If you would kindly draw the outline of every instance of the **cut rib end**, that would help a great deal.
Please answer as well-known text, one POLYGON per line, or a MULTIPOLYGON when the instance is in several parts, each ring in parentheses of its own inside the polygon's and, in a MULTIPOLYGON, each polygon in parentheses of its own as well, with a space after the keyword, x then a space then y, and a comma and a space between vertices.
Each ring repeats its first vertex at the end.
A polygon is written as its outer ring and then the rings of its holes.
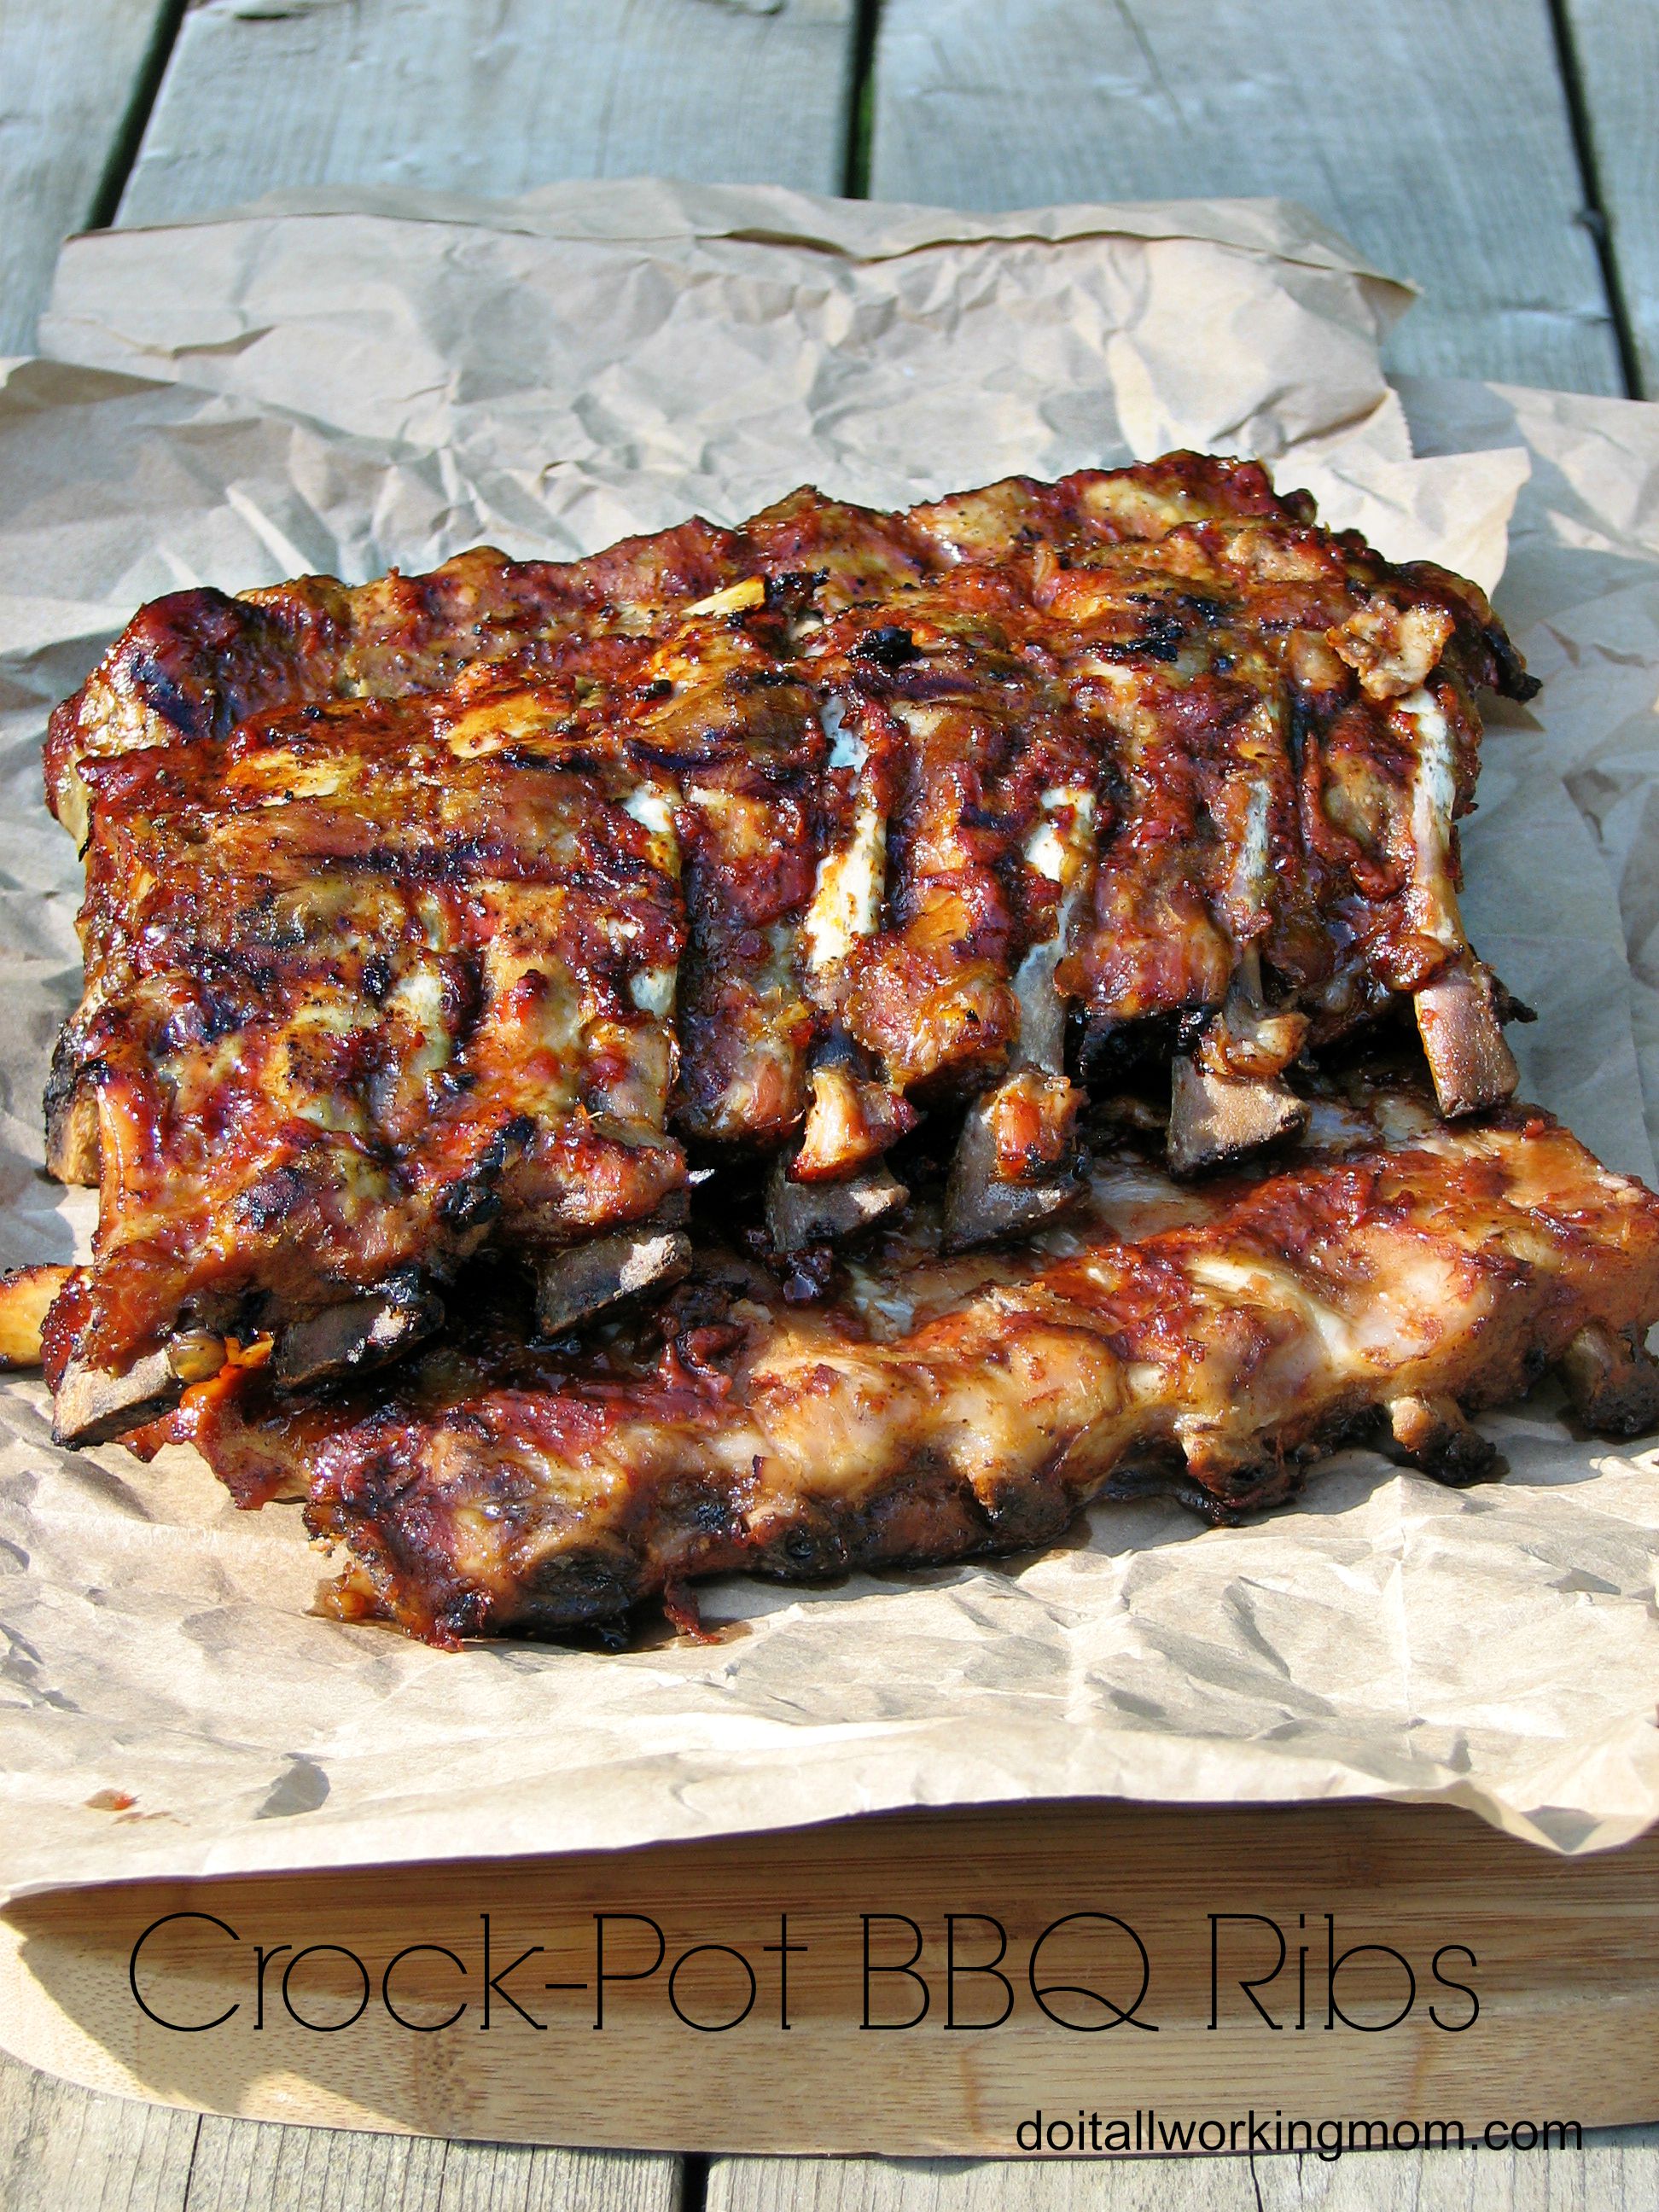
POLYGON ((1499 1103, 1513 1095, 1518 1082, 1518 1069, 1503 1035, 1491 975, 1482 964, 1468 957, 1449 968, 1414 995, 1417 1024, 1442 1114, 1454 1119, 1499 1103))
MULTIPOLYGON (((1002 1091, 976 1102, 968 1113, 949 1173, 945 1192, 942 1249, 948 1255, 1035 1228, 1070 1205, 1083 1188, 1074 1149, 1030 1178, 1006 1175, 1002 1136, 1002 1091)), ((1068 1147, 1077 1102, 1073 1099, 1062 1128, 1068 1147)))
POLYGON ((1171 1068, 1171 1107, 1167 1144, 1169 1165, 1174 1174, 1183 1176, 1225 1164, 1299 1134, 1308 1123, 1309 1106, 1279 1079, 1261 1077, 1224 1078, 1209 1072, 1187 1055, 1176 1055, 1171 1068))
POLYGON ((873 1226, 896 1214, 908 1202, 908 1190, 883 1165, 842 1182, 802 1184, 790 1179, 787 1164, 781 1156, 774 1169, 767 1191, 766 1219, 773 1246, 781 1254, 799 1253, 814 1245, 836 1242, 873 1226))
POLYGON ((287 1387, 306 1386, 374 1370, 399 1358, 440 1328, 446 1316, 441 1300, 412 1283, 399 1285, 336 1304, 289 1323, 278 1338, 272 1368, 277 1380, 287 1387))
POLYGON ((1559 1372, 1574 1411, 1585 1427, 1595 1433, 1630 1438, 1659 1428, 1659 1366, 1645 1349, 1601 1323, 1588 1323, 1571 1340, 1559 1364, 1559 1372))
POLYGON ((63 1374, 54 1396, 52 1438, 58 1443, 76 1449, 111 1441, 154 1419, 177 1402, 184 1386, 169 1358, 168 1349, 164 1346, 140 1357, 124 1374, 72 1359, 63 1374))
POLYGON ((537 1326, 543 1337, 558 1336, 605 1310, 653 1290, 665 1289, 683 1278, 692 1264, 692 1245, 684 1232, 658 1219, 630 1230, 594 1238, 543 1261, 538 1271, 537 1326))
POLYGON ((1508 1466, 1492 1442, 1469 1423, 1454 1400, 1445 1395, 1423 1396, 1407 1395, 1389 1401, 1387 1410, 1395 1455, 1440 1482, 1460 1487, 1481 1480, 1501 1479, 1508 1466))

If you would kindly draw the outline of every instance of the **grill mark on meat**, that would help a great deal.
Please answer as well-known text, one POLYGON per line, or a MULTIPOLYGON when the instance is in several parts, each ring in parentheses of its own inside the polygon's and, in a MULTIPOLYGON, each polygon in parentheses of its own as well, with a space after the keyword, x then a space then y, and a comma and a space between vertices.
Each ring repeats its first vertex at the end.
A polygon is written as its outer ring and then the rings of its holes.
POLYGON ((1008 1077, 969 1108, 947 1183, 944 1237, 947 1250, 1026 1229, 1062 1210, 1076 1194, 1079 1157, 1073 1136, 1083 1095, 1067 1077, 1064 1062, 1066 1007, 1054 980, 1094 863, 1097 805, 1094 788, 1087 783, 1054 786, 1042 794, 1040 820, 1024 847, 1024 865, 1056 889, 1053 927, 1027 951, 1012 980, 1019 1024, 1008 1077))

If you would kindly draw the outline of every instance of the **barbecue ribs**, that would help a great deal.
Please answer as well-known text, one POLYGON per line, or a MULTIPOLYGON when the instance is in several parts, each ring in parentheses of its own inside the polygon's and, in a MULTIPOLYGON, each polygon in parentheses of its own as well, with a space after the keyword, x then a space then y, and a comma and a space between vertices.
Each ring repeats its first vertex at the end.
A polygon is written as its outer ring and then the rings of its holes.
POLYGON ((942 1561, 1047 1542, 1091 1499, 1166 1491, 1220 1522, 1293 1495, 1315 1456, 1346 1436, 1380 1432, 1397 1455, 1455 1483, 1503 1471, 1464 1412, 1517 1396, 1556 1362, 1586 1423, 1627 1434, 1659 1419, 1659 1373, 1635 1347, 1659 1307, 1659 1198, 1600 1166, 1547 1115, 1511 1106, 1480 1122, 1443 1125, 1420 1096, 1358 1085, 1316 1099, 1301 1151, 1276 1175, 1182 1185, 1127 1147, 1101 1159, 1080 1206, 1016 1247, 941 1258, 939 1208, 925 1203, 848 1270, 834 1303, 792 1309, 770 1272, 702 1232, 692 1273, 656 1313, 624 1316, 561 1344, 536 1344, 509 1271, 493 1270, 459 1334, 417 1355, 389 1384, 295 1397, 266 1365, 228 1365, 135 1444, 193 1441, 242 1504, 297 1492, 313 1533, 344 1547, 351 1563, 330 1598, 343 1618, 383 1618, 443 1645, 480 1633, 553 1632, 615 1619, 654 1592, 684 1620, 692 1579, 739 1567, 797 1580, 872 1565, 942 1561))
POLYGON ((686 1273, 690 1181, 764 1155, 772 1246, 799 1255, 896 1219, 908 1194, 888 1156, 926 1116, 960 1122, 940 1233, 957 1250, 1029 1230, 1076 1204, 1085 1186, 1085 1106, 1148 1061, 1170 1068, 1170 1164, 1188 1174, 1294 1138, 1309 1110, 1290 1070, 1400 1002, 1412 1002, 1442 1111, 1469 1114, 1512 1091, 1501 994, 1468 945, 1458 913, 1455 818, 1473 800, 1481 686, 1521 699, 1534 690, 1477 587, 1425 564, 1394 567, 1249 465, 1179 455, 1127 470, 1004 483, 890 515, 798 493, 734 531, 696 521, 575 563, 513 562, 488 550, 354 591, 316 577, 236 598, 193 590, 147 606, 51 725, 50 801, 86 849, 85 999, 60 1039, 48 1097, 50 1164, 101 1189, 95 1257, 55 1302, 44 1332, 60 1437, 82 1443, 134 1427, 237 1346, 272 1339, 274 1377, 290 1389, 404 1358, 441 1327, 450 1285, 489 1246, 528 1263, 548 1336, 686 1273))

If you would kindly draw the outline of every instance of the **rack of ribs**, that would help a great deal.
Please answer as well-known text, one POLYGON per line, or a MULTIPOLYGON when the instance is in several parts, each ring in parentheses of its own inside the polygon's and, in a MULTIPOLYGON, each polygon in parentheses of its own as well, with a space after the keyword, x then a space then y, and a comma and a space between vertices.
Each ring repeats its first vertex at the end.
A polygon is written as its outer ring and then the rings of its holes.
POLYGON ((1021 478, 891 514, 798 493, 733 530, 696 521, 574 563, 514 562, 487 550, 356 590, 316 577, 235 598, 198 589, 147 606, 51 723, 48 798, 86 851, 85 998, 59 1040, 48 1096, 49 1164, 101 1194, 96 1250, 47 1313, 43 1335, 62 1439, 86 1443, 131 1431, 256 1346, 290 1391, 407 1358, 442 1328, 455 1281, 486 1252, 521 1261, 534 1277, 536 1328, 550 1340, 687 1275, 693 1185, 734 1188, 760 1159, 771 1250, 802 1261, 902 1219, 903 1148, 923 1121, 953 1133, 939 1233, 952 1252, 1029 1233, 1083 1202, 1089 1098, 1167 1069, 1170 1166, 1193 1176, 1296 1139, 1315 1056, 1403 1002, 1413 1006, 1441 1113, 1460 1117, 1501 1102, 1516 1079, 1499 1021, 1511 1008, 1463 933, 1455 823, 1474 797, 1481 687, 1523 699, 1534 689, 1477 587, 1425 564, 1394 566, 1249 464, 1178 456, 1043 485, 1021 478))
POLYGON ((617 1314, 577 1338, 538 1342, 511 1270, 488 1271, 459 1329, 381 1384, 295 1395, 269 1363, 227 1365, 132 1443, 145 1455, 168 1441, 193 1443, 244 1505, 297 1493, 314 1534, 344 1549, 349 1564, 325 1599, 338 1617, 385 1619, 441 1645, 484 1633, 552 1633, 616 1620, 654 1593, 682 1625, 695 1621, 694 1580, 739 1568, 794 1580, 1046 1544, 1091 1500, 1169 1493, 1218 1522, 1293 1497, 1317 1455, 1343 1439, 1377 1437, 1394 1455, 1455 1484, 1503 1472, 1467 1412, 1519 1395, 1553 1364, 1585 1425, 1627 1435, 1659 1419, 1659 1374, 1638 1348, 1659 1306, 1659 1197, 1602 1168, 1547 1115, 1511 1105, 1477 1121, 1444 1124, 1419 1093, 1353 1080, 1315 1086, 1300 1142, 1273 1175, 1181 1182, 1128 1142, 1102 1150, 1079 1205, 1018 1243, 952 1256, 943 1251, 942 1179, 878 1242, 849 1260, 834 1298, 791 1307, 772 1272, 702 1223, 690 1272, 660 1308, 617 1314))

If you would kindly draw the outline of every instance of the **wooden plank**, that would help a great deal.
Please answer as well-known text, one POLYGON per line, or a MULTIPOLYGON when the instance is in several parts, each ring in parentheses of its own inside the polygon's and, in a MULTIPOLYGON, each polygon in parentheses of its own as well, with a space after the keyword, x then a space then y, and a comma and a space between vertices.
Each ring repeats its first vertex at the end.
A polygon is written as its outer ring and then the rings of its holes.
POLYGON ((1565 19, 1582 99, 1582 110, 1601 204, 1609 227, 1609 242, 1626 307, 1642 396, 1659 398, 1659 131, 1655 131, 1655 88, 1659 86, 1659 11, 1650 0, 1565 0, 1565 19))
POLYGON ((41 2075, 0 2054, 0 2212, 182 2212, 199 2123, 195 2114, 101 2094, 41 2075))
POLYGON ((1572 2151, 1529 2154, 1479 2152, 1360 2152, 1335 2161, 1285 2156, 1123 2160, 1105 2164, 1035 2160, 1023 2165, 926 2161, 722 2160, 713 2162, 708 2177, 706 2212, 1149 2212, 1165 2204, 1186 2212, 1546 2212, 1546 2207, 1574 2208, 1574 2212, 1648 2212, 1659 2199, 1659 2130, 1626 2130, 1572 2151))
POLYGON ((214 2119, 203 2120, 185 2212, 674 2212, 680 2201, 681 2162, 672 2156, 570 2151, 214 2119))
POLYGON ((210 0, 186 16, 118 213, 122 225, 179 220, 288 186, 378 183, 505 196, 553 179, 656 172, 700 179, 757 180, 834 191, 842 173, 854 43, 853 0, 210 0))
POLYGON ((169 32, 174 9, 161 0, 0 0, 0 353, 27 351, 62 239, 91 220, 112 161, 117 157, 155 41, 169 32))
POLYGON ((508 2146, 215 2119, 124 2098, 101 2095, 36 2072, 0 2054, 0 2212, 674 2212, 681 2196, 681 2161, 672 2157, 508 2146))
POLYGON ((1150 2212, 1162 2204, 1179 2212, 1264 2212, 1272 2199, 1255 2195, 1249 2163, 1243 2160, 1199 2159, 1178 2163, 1132 2160, 1101 2166, 1054 2160, 995 2164, 933 2161, 720 2160, 710 2165, 706 2212, 1150 2212))
MULTIPOLYGON (((877 196, 1002 208, 1052 201, 1272 193, 1302 200, 1388 271, 1415 280, 1425 295, 1390 342, 1395 367, 1613 393, 1625 388, 1594 240, 1581 221, 1582 183, 1546 0, 1347 0, 1337 9, 1324 0, 886 0, 877 52, 871 188, 877 196)), ((1631 114, 1651 94, 1651 79, 1630 85, 1631 114)), ((1627 0, 1605 0, 1610 17, 1632 14, 1627 0)))
POLYGON ((186 2212, 319 2212, 337 2207, 363 2212, 434 2212, 441 2202, 447 2146, 441 2141, 208 2119, 203 2122, 186 2204, 186 2212))
MULTIPOLYGON (((586 2154, 215 2120, 82 2090, 0 2057, 0 2212, 58 2212, 70 2205, 104 2212, 672 2212, 679 2201, 678 2160, 586 2154)), ((1659 2127, 1603 2132, 1578 2153, 1553 2154, 1547 2163, 1520 2155, 1375 2154, 1328 2166, 1316 2160, 1259 2160, 1216 2159, 1110 2164, 720 2159, 710 2165, 707 2212, 1144 2212, 1177 2173, 1184 2212, 1403 2212, 1516 2211, 1547 2202, 1603 2212, 1644 2212, 1659 2199, 1659 2127)))
POLYGON ((1036 2107, 1224 2124, 1249 2109, 1409 2119, 1527 2113, 1608 2124, 1659 2112, 1659 1832, 1623 1850, 1565 1862, 1445 1809, 1358 1803, 1276 1808, 1038 1805, 872 1817, 802 1831, 541 1860, 234 1878, 202 1885, 137 1883, 21 1899, 0 1923, 0 2034, 17 2054, 82 2081, 239 2117, 480 2139, 762 2153, 1007 2155, 1036 2107), (1038 2003, 1038 1990, 1066 1981, 1139 2009, 1137 1971, 1146 1975, 1144 2032, 1102 2045, 1038 2003), (1288 1936, 1273 2033, 1234 1986, 1234 1976, 1268 1974, 1264 1921, 1229 1922, 1212 1990, 1210 1910, 1267 1916, 1288 1936), (946 1978, 946 1915, 997 1915, 1005 1933, 1007 1990, 970 1972, 994 1942, 989 1922, 959 1920, 961 1977, 946 1978), (1396 1955, 1362 1952, 1342 1981, 1342 2017, 1326 2033, 1325 1914, 1336 1948, 1387 1941, 1396 1955), (881 1915, 869 1954, 875 1967, 917 1960, 927 1982, 873 1974, 866 2028, 864 1913, 881 1915), (260 2014, 256 1946, 301 1947, 269 1989, 260 2014), (1434 1976, 1447 1944, 1474 1954, 1477 1989, 1434 1976), (513 2014, 485 1960, 524 1958, 513 2014), (139 1937, 148 2021, 134 2006, 128 1966, 139 1937), (1306 1924, 1313 1963, 1299 1980, 1294 1931, 1306 1924), (600 2015, 598 1942, 609 1929, 600 2015))

